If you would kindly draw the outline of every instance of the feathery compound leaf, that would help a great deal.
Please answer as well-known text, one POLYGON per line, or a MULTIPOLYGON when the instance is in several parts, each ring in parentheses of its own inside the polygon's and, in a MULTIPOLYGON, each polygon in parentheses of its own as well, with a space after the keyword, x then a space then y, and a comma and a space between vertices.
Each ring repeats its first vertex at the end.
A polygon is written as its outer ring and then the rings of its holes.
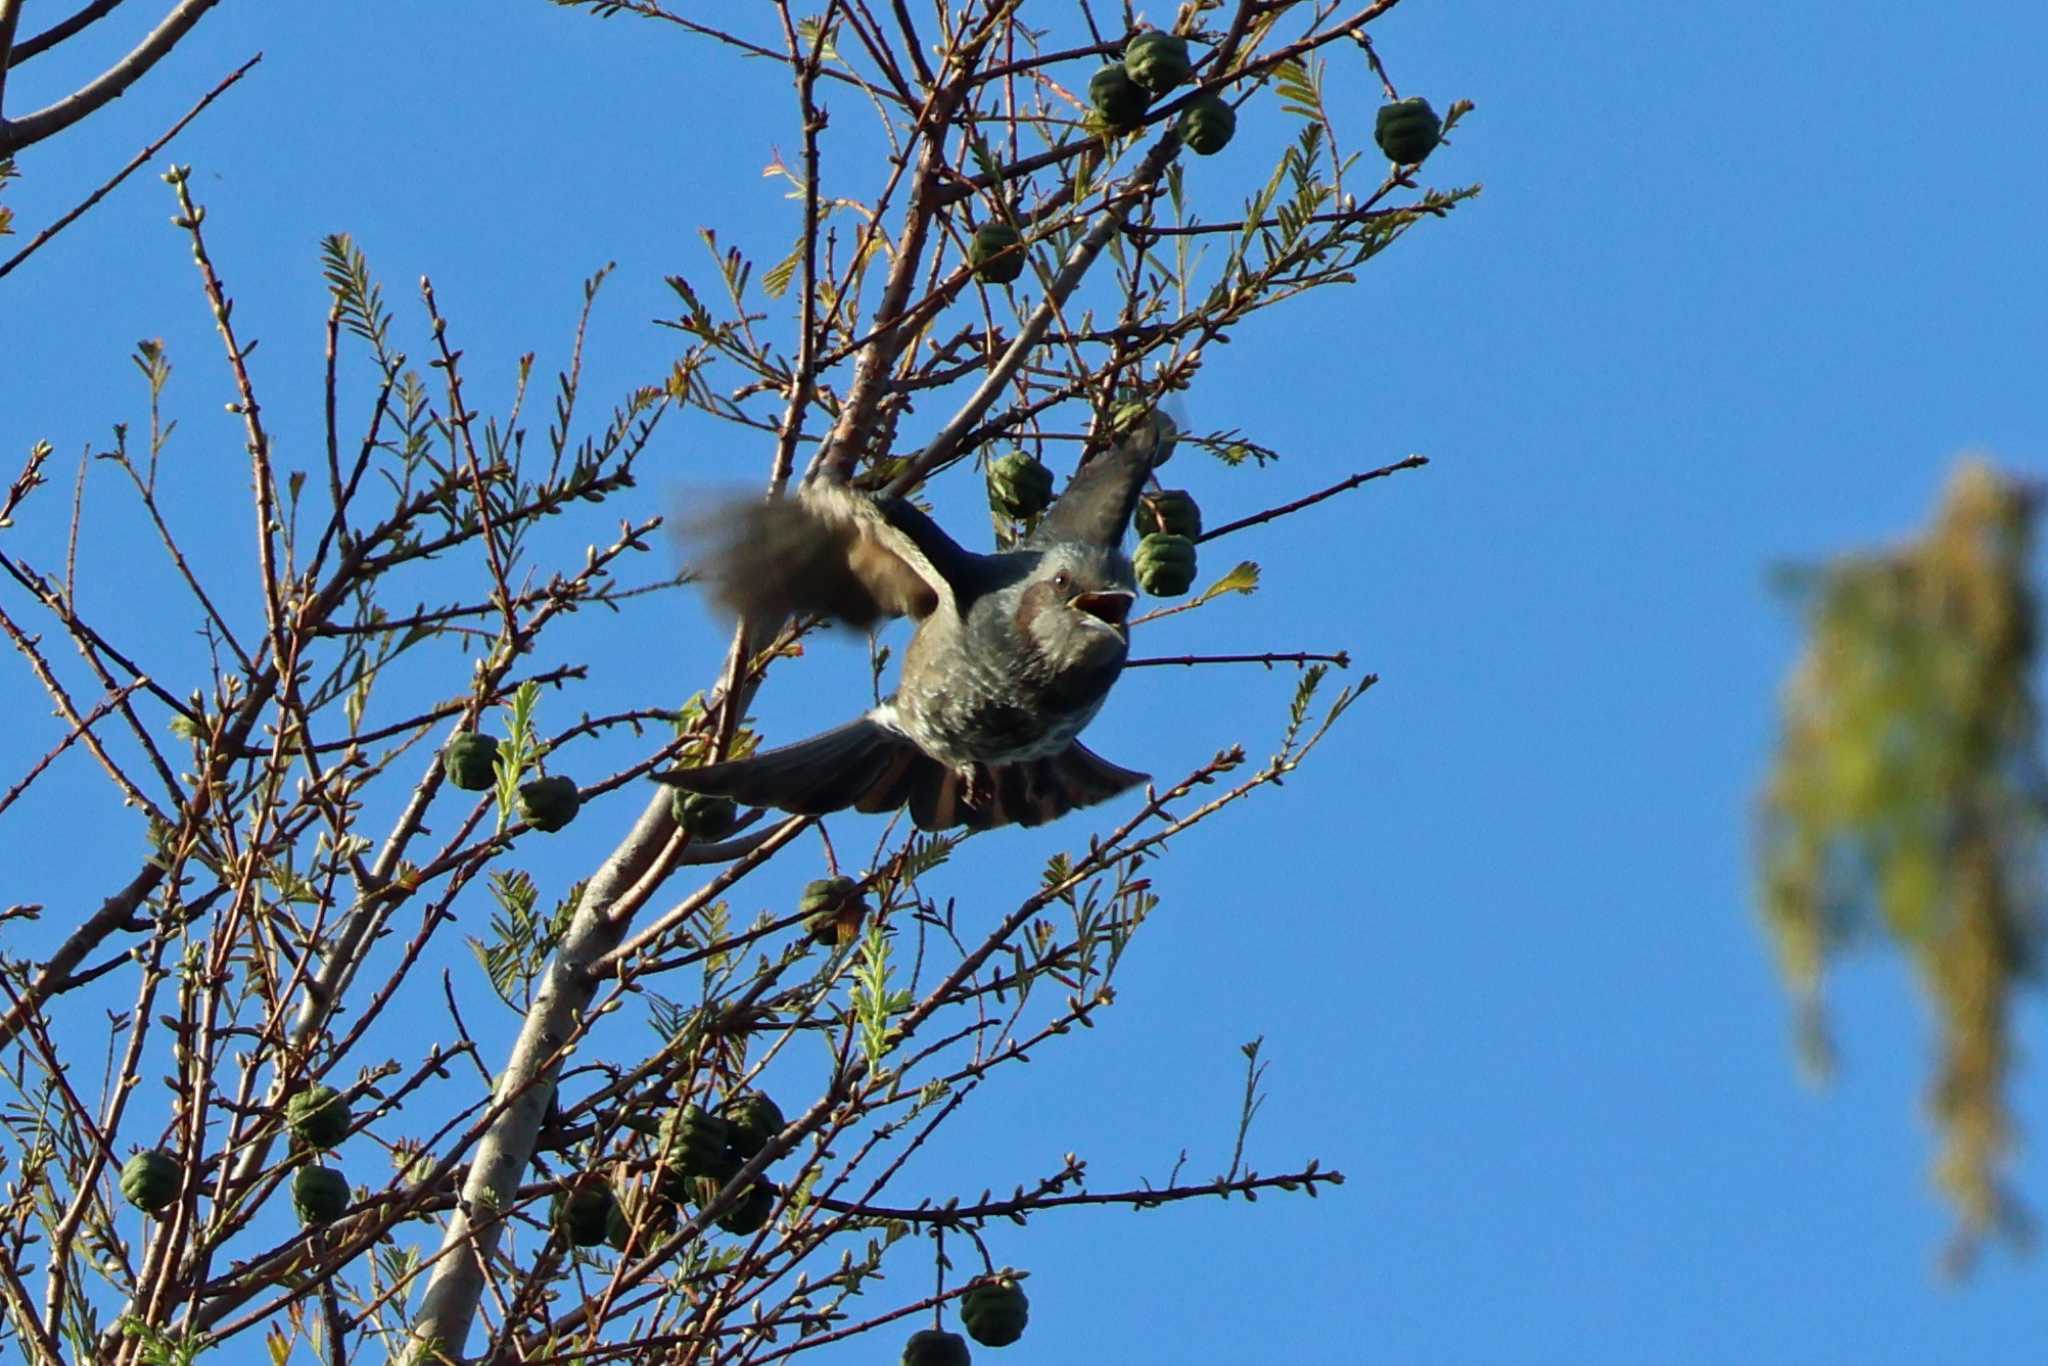
POLYGON ((1257 562, 1241 562, 1201 593, 1190 605, 1199 605, 1225 594, 1234 592, 1249 595, 1255 592, 1259 586, 1261 571, 1257 562))
POLYGON ((1320 86, 1320 70, 1313 71, 1297 57, 1282 63, 1275 70, 1275 83, 1283 110, 1317 123, 1324 122, 1326 118, 1320 86))
POLYGON ((386 351, 390 316, 383 308, 380 289, 370 275, 365 257, 348 234, 334 234, 321 239, 322 270, 335 301, 337 319, 348 331, 371 344, 382 360, 386 351))
POLYGON ((780 299, 786 293, 803 258, 805 247, 804 241, 800 238, 790 253, 766 271, 762 278, 762 289, 772 298, 780 299))

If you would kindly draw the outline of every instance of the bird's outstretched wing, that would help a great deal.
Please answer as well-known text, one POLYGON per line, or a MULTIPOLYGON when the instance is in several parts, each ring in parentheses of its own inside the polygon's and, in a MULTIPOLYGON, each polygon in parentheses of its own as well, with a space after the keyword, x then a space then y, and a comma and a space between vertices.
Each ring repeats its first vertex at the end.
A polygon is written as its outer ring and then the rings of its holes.
POLYGON ((1121 543, 1147 475, 1155 464, 1155 445, 1148 430, 1123 440, 1081 467, 1033 531, 1027 544, 1040 547, 1061 542, 1077 542, 1108 547, 1121 543))
POLYGON ((1101 802, 1145 780, 1146 775, 1113 765, 1077 742, 1055 756, 994 766, 977 766, 970 776, 933 758, 888 723, 887 707, 819 735, 745 759, 658 774, 660 781, 692 791, 805 815, 819 815, 850 808, 867 813, 889 812, 908 803, 914 824, 929 831, 962 826, 977 830, 1014 823, 1035 827, 1075 808, 1101 802))
POLYGON ((706 581, 715 600, 728 610, 752 618, 819 613, 862 628, 887 615, 921 619, 956 600, 955 588, 972 579, 979 557, 959 546, 924 513, 902 498, 869 496, 841 485, 821 482, 806 486, 797 497, 761 502, 730 502, 682 521, 682 534, 690 549, 690 567, 706 581))

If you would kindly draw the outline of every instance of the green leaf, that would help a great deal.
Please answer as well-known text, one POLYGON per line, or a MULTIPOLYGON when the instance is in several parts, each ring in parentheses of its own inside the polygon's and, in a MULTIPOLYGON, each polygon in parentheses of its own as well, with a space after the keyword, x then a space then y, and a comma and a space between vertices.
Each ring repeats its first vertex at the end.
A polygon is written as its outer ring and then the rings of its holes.
POLYGON ((1240 563, 1204 590, 1190 605, 1199 605, 1228 593, 1254 594, 1259 586, 1261 574, 1260 566, 1255 562, 1245 561, 1240 563))

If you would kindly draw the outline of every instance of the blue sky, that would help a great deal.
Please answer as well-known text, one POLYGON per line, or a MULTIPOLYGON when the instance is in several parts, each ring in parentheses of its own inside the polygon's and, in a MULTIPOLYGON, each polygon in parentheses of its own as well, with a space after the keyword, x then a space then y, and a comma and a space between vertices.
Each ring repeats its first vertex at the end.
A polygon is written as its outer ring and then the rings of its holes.
MULTIPOLYGON (((1372 30, 1402 90, 1480 106, 1425 179, 1487 189, 1335 290, 1262 317, 1213 362, 1187 401, 1197 426, 1242 426, 1285 457, 1261 475, 1183 455, 1171 471, 1220 522, 1420 450, 1434 462, 1227 545, 1263 565, 1268 589, 1145 632, 1137 652, 1343 648, 1384 680, 1288 786, 1213 825, 1152 870, 1162 899, 1100 1028, 985 1091, 922 1174, 934 1196, 1026 1181, 1076 1150, 1104 1190, 1227 1163, 1245 1040, 1263 1035, 1271 1071, 1249 1152, 1269 1172, 1314 1155, 1350 1178, 1321 1198, 1056 1218, 999 1233, 998 1258, 1033 1269, 1034 1328, 1005 1359, 1236 1362, 1250 1355, 1386 1362, 2037 1361, 2041 1266, 1996 1252, 1959 1288, 1932 1272, 1949 1220, 1926 1184, 1928 1024, 1900 964, 1864 959, 1833 983, 1843 1074, 1822 1094, 1796 1078, 1784 1004, 1749 900, 1747 834, 1795 625, 1764 588, 1767 566, 1900 536, 1920 523, 1960 452, 2045 471, 2043 191, 2033 169, 2048 128, 2033 69, 2048 23, 2028 8, 1961 0, 1936 17, 1904 4, 1479 6, 1408 0, 1372 30)), ((586 351, 594 398, 658 374, 674 350, 664 273, 708 277, 700 224, 767 263, 787 249, 794 217, 760 167, 796 141, 771 73, 654 26, 525 3, 294 9, 230 2, 117 106, 27 157, 7 200, 33 232, 257 48, 265 62, 172 148, 209 210, 209 241, 260 353, 283 445, 317 441, 321 234, 355 233, 402 318, 417 319, 411 281, 430 273, 483 392, 502 397, 520 351, 559 365, 584 275, 616 260, 586 351)), ((144 410, 128 355, 139 336, 169 340, 183 460, 238 451, 215 345, 164 185, 140 174, 0 287, 0 452, 47 437, 66 458, 144 410)), ((1237 739, 1263 754, 1292 687, 1282 673, 1148 670, 1127 677, 1089 737, 1110 758, 1166 777, 1237 739)), ((14 819, 17 898, 82 907, 108 889, 22 829, 100 806, 92 773, 58 773, 14 819)), ((678 603, 672 639, 607 639, 600 613, 578 625, 592 656, 659 672, 664 698, 709 682, 719 637, 696 603, 678 603)), ((762 694, 755 713, 789 739, 858 706, 866 660, 842 644, 762 694)), ((757 479, 766 454, 700 425, 675 424, 644 485, 645 511, 691 487, 757 479)), ((983 839, 941 885, 961 897, 1026 880, 1081 829, 983 839)), ((1204 174, 1260 177, 1292 127, 1268 100, 1204 174)), ((609 828, 587 818, 536 873, 566 883, 609 828)), ((2029 1068, 2013 1097, 2026 1135, 2048 1135, 2048 1085, 2029 1068)), ((2037 1140, 2014 1167, 2021 1194, 2048 1204, 2048 1155, 2037 1140)), ((0 750, 11 775, 55 736, 24 725, 0 750)), ((53 93, 42 61, 16 73, 9 108, 53 93)), ((0 695, 40 725, 48 708, 15 670, 0 695)), ((815 1360, 881 1360, 894 1346, 874 1340, 815 1360)), ((1375 99, 1359 82, 1348 106, 1362 140, 1375 99)), ((2041 1005, 2027 1004, 2020 1038, 2042 1038, 2041 1005)))

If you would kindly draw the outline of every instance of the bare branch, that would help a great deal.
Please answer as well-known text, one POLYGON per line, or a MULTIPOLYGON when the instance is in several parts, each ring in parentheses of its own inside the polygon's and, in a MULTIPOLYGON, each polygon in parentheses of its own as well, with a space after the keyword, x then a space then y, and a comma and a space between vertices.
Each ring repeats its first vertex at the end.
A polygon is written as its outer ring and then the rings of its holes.
POLYGON ((146 146, 120 170, 85 199, 40 231, 17 253, 0 264, 0 278, 5 276, 96 204, 166 146, 209 105, 263 59, 259 52, 219 82, 163 134, 146 146))
POLYGON ((14 121, 0 118, 0 156, 6 156, 59 132, 116 98, 168 53, 219 0, 179 0, 170 13, 138 46, 86 86, 44 108, 14 121))

